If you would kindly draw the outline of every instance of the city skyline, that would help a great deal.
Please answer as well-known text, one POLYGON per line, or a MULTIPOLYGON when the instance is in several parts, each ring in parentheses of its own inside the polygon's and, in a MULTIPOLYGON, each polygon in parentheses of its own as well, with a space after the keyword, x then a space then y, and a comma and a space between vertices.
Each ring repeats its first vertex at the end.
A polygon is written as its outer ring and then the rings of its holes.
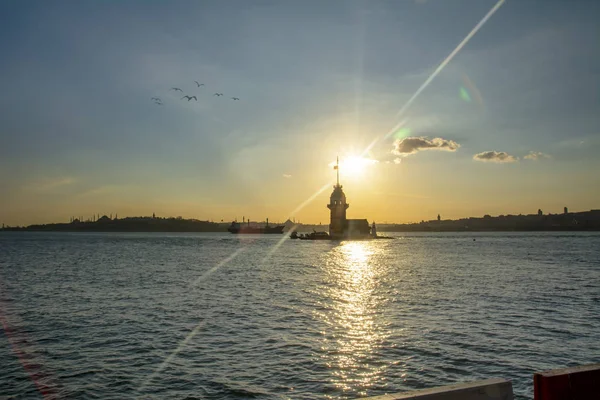
MULTIPOLYGON (((316 227, 323 229, 331 228, 331 221, 315 223, 309 223, 291 218, 284 221, 253 219, 242 217, 241 221, 237 217, 230 220, 217 221, 198 218, 188 218, 156 215, 120 216, 111 214, 95 214, 91 216, 71 216, 68 221, 57 221, 46 224, 33 224, 26 226, 12 226, 1 223, 1 229, 12 231, 26 230, 35 231, 60 231, 75 232, 79 231, 98 232, 104 231, 127 232, 223 232, 235 224, 257 227, 269 226, 274 227, 282 225, 288 230, 314 229, 316 227)), ((570 210, 564 206, 562 213, 544 212, 539 208, 536 213, 471 216, 454 219, 442 218, 439 213, 435 219, 398 223, 391 221, 379 221, 376 225, 383 230, 393 232, 422 231, 483 231, 597 231, 600 210, 570 210)), ((363 219, 352 219, 362 223, 363 219)), ((376 221, 370 221, 374 226, 376 221)))
POLYGON ((400 223, 443 218, 543 212, 561 213, 564 206, 580 211, 600 208, 600 117, 597 113, 600 57, 597 48, 599 5, 589 2, 406 1, 400 2, 276 2, 129 3, 11 2, 0 6, 9 23, 0 26, 0 49, 6 58, 0 65, 0 81, 5 89, 0 122, 0 222, 13 226, 66 221, 73 215, 91 215, 107 210, 120 216, 157 215, 216 220, 247 216, 283 221, 292 216, 309 224, 328 221, 326 205, 336 176, 330 164, 340 155, 340 178, 350 204, 348 216, 400 223), (411 103, 411 98, 474 27, 499 3, 497 10, 411 103), (181 88, 187 96, 197 96, 196 101, 184 100, 172 87, 181 88), (161 97, 161 107, 150 100, 161 97))

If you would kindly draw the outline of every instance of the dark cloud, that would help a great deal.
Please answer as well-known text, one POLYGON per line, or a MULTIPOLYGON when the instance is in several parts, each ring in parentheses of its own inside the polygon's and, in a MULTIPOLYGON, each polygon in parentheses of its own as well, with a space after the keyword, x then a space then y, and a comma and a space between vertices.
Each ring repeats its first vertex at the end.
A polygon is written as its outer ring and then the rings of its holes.
POLYGON ((425 137, 408 137, 403 139, 399 139, 394 142, 394 148, 392 153, 398 155, 407 155, 415 153, 422 150, 433 150, 456 151, 460 146, 459 144, 451 140, 437 138, 429 139, 425 137))
POLYGON ((517 160, 519 159, 505 152, 490 151, 486 151, 473 155, 473 159, 477 161, 490 162, 503 163, 507 163, 519 161, 517 160))

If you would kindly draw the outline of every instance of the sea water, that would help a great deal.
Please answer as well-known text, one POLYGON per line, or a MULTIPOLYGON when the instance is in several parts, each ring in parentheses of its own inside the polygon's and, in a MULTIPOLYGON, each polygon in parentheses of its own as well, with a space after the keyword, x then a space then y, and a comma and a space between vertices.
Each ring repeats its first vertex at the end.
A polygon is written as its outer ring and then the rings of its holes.
POLYGON ((517 398, 531 398, 533 372, 600 361, 600 233, 562 233, 394 234, 395 240, 343 242, 286 240, 284 235, 97 233, 36 233, 12 232, 0 234, 0 398, 203 399, 287 398, 300 399, 352 398, 411 390, 493 377, 511 379, 517 398))

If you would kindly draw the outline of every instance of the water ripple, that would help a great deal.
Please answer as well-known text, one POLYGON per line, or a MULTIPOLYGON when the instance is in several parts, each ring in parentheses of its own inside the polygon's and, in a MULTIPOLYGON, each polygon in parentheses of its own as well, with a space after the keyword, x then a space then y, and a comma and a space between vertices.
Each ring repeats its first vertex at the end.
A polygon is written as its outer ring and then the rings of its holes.
POLYGON ((518 398, 532 398, 532 375, 534 371, 596 362, 600 351, 600 234, 491 234, 457 234, 404 234, 394 241, 330 243, 286 241, 271 253, 280 237, 240 237, 218 234, 93 234, 5 233, 0 236, 0 394, 19 398, 146 399, 282 399, 354 398, 493 377, 511 378, 518 398))

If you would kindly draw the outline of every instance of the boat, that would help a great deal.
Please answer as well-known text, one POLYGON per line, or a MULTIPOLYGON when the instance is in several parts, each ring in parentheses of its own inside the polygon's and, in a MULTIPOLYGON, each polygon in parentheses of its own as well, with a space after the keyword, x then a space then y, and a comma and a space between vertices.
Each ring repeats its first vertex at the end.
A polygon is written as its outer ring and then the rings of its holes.
POLYGON ((228 228, 228 231, 233 234, 282 234, 285 227, 284 225, 270 226, 269 227, 268 218, 265 227, 251 226, 249 219, 247 223, 241 224, 234 220, 228 228))
MULTIPOLYGON (((335 240, 326 232, 319 232, 315 231, 311 233, 303 234, 298 234, 295 230, 290 235, 290 239, 311 240, 335 240)), ((350 240, 362 240, 385 239, 395 239, 392 237, 384 236, 380 236, 376 234, 374 236, 372 235, 365 236, 358 238, 354 238, 350 240)))
POLYGON ((332 240, 330 235, 326 232, 320 232, 314 231, 314 232, 307 234, 302 234, 298 236, 298 239, 303 240, 332 240))

